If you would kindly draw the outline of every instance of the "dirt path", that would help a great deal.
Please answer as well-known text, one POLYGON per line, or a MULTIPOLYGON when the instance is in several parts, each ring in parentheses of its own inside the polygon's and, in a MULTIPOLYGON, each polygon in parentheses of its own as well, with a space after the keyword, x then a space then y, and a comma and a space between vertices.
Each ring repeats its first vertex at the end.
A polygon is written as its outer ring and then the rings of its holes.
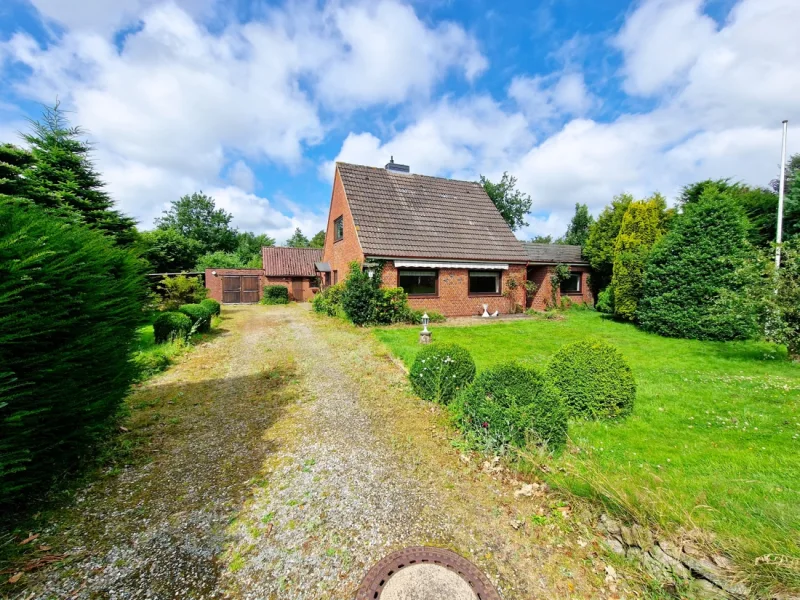
POLYGON ((410 396, 403 373, 370 334, 310 313, 302 307, 256 307, 226 308, 225 333, 132 394, 129 433, 143 439, 150 461, 101 480, 81 493, 74 506, 63 511, 42 538, 71 556, 60 564, 27 577, 23 598, 155 598, 350 599, 368 567, 390 551, 411 545, 447 546, 475 562, 487 572, 505 599, 641 596, 628 583, 608 574, 606 557, 585 522, 590 518, 557 496, 524 486, 496 463, 465 455, 451 446, 452 434, 438 409, 410 396))

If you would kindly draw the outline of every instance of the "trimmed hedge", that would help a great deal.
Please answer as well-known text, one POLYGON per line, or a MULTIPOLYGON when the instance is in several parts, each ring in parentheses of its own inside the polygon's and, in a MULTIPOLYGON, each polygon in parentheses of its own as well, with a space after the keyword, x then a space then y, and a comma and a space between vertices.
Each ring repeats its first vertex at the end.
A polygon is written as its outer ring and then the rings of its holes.
POLYGON ((558 392, 545 375, 534 369, 511 363, 494 366, 479 374, 471 385, 461 392, 453 404, 453 411, 457 422, 470 441, 484 451, 503 452, 510 446, 522 448, 529 444, 535 444, 554 452, 563 448, 567 438, 567 415, 558 392))
POLYGON ((182 313, 190 318, 192 322, 192 327, 198 332, 202 333, 210 331, 211 313, 207 308, 200 304, 186 304, 179 307, 179 312, 182 313))
POLYGON ((186 314, 179 312, 162 312, 156 318, 153 323, 155 342, 159 344, 174 340, 180 338, 186 338, 190 333, 193 323, 192 319, 186 314))
POLYGON ((92 445, 108 432, 115 414, 127 391, 135 372, 129 356, 141 315, 146 290, 140 262, 133 253, 116 247, 112 239, 98 232, 54 216, 31 204, 6 198, 0 201, 0 505, 31 504, 41 498, 55 478, 60 478, 91 454, 92 445))
POLYGON ((569 415, 577 418, 594 419, 612 419, 626 416, 632 411, 636 394, 636 384, 630 368, 622 355, 615 347, 600 340, 584 340, 562 346, 552 358, 545 373, 561 395, 569 415))
POLYGON ((214 299, 206 298, 201 301, 199 304, 207 308, 212 315, 221 315, 221 304, 214 299))
POLYGON ((268 285, 263 287, 263 296, 260 303, 266 305, 281 305, 289 303, 289 292, 288 287, 281 285, 268 285))
POLYGON ((410 381, 415 392, 423 399, 443 404, 449 403, 460 389, 464 388, 473 380, 476 370, 474 361, 467 350, 455 344, 443 343, 437 343, 426 346, 418 353, 410 371, 410 381))

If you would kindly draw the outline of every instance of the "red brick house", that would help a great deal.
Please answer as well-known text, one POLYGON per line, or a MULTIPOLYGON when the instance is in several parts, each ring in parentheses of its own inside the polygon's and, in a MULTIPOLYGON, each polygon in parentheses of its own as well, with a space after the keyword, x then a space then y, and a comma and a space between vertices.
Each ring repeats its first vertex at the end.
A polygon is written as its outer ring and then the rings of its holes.
POLYGON ((263 286, 268 285, 283 285, 288 288, 290 299, 300 302, 309 301, 318 290, 319 280, 316 264, 320 262, 322 257, 322 249, 275 247, 263 247, 262 252, 262 269, 205 269, 205 284, 209 291, 209 297, 224 304, 257 303, 263 295, 263 286))
POLYGON ((385 286, 404 288, 409 295, 409 303, 413 308, 436 311, 448 316, 480 314, 487 303, 489 312, 509 313, 525 304, 524 284, 528 259, 526 252, 479 183, 410 174, 408 167, 390 162, 384 169, 337 162, 333 187, 322 267, 331 269, 325 283, 335 283, 345 278, 351 261, 367 263, 380 261, 384 262, 383 281, 385 286))

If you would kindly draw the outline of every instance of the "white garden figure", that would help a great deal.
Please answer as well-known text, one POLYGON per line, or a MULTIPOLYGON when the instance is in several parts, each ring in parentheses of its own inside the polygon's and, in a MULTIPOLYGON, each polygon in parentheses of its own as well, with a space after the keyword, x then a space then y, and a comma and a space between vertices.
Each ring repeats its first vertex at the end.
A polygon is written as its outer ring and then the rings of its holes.
POLYGON ((482 315, 483 318, 487 318, 491 316, 488 312, 488 304, 483 304, 483 307, 484 311, 482 315))

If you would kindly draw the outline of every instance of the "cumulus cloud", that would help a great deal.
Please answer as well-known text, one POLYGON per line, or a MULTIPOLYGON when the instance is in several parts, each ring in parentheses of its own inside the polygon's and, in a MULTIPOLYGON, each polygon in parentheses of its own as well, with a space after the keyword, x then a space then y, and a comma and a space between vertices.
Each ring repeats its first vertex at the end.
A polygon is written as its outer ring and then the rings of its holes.
MULTIPOLYGON (((293 2, 267 9, 245 24, 233 19, 208 27, 199 15, 213 5, 211 1, 158 2, 154 0, 125 0, 119 3, 86 2, 71 13, 52 0, 34 0, 42 15, 63 25, 67 31, 47 44, 21 32, 0 44, 0 65, 25 66, 30 75, 14 81, 16 94, 50 104, 57 95, 96 144, 98 165, 123 206, 146 226, 176 192, 193 192, 191 186, 219 186, 223 175, 244 193, 254 192, 253 164, 266 163, 290 170, 301 168, 306 151, 322 141, 329 127, 320 116, 323 109, 334 121, 340 113, 384 103, 397 103, 429 94, 441 79, 453 72, 472 80, 487 66, 474 38, 454 23, 427 24, 420 20, 413 9, 395 0, 317 3, 293 2), (111 35, 115 29, 136 22, 120 39, 111 35), (230 155, 241 156, 250 163, 227 164, 230 155)), ((245 203, 239 209, 257 213, 245 203)))
POLYGON ((518 76, 513 79, 507 94, 512 98, 530 121, 535 122, 547 121, 567 115, 574 116, 583 116, 599 102, 587 88, 583 74, 574 72, 566 72, 561 74, 534 77, 518 76))

